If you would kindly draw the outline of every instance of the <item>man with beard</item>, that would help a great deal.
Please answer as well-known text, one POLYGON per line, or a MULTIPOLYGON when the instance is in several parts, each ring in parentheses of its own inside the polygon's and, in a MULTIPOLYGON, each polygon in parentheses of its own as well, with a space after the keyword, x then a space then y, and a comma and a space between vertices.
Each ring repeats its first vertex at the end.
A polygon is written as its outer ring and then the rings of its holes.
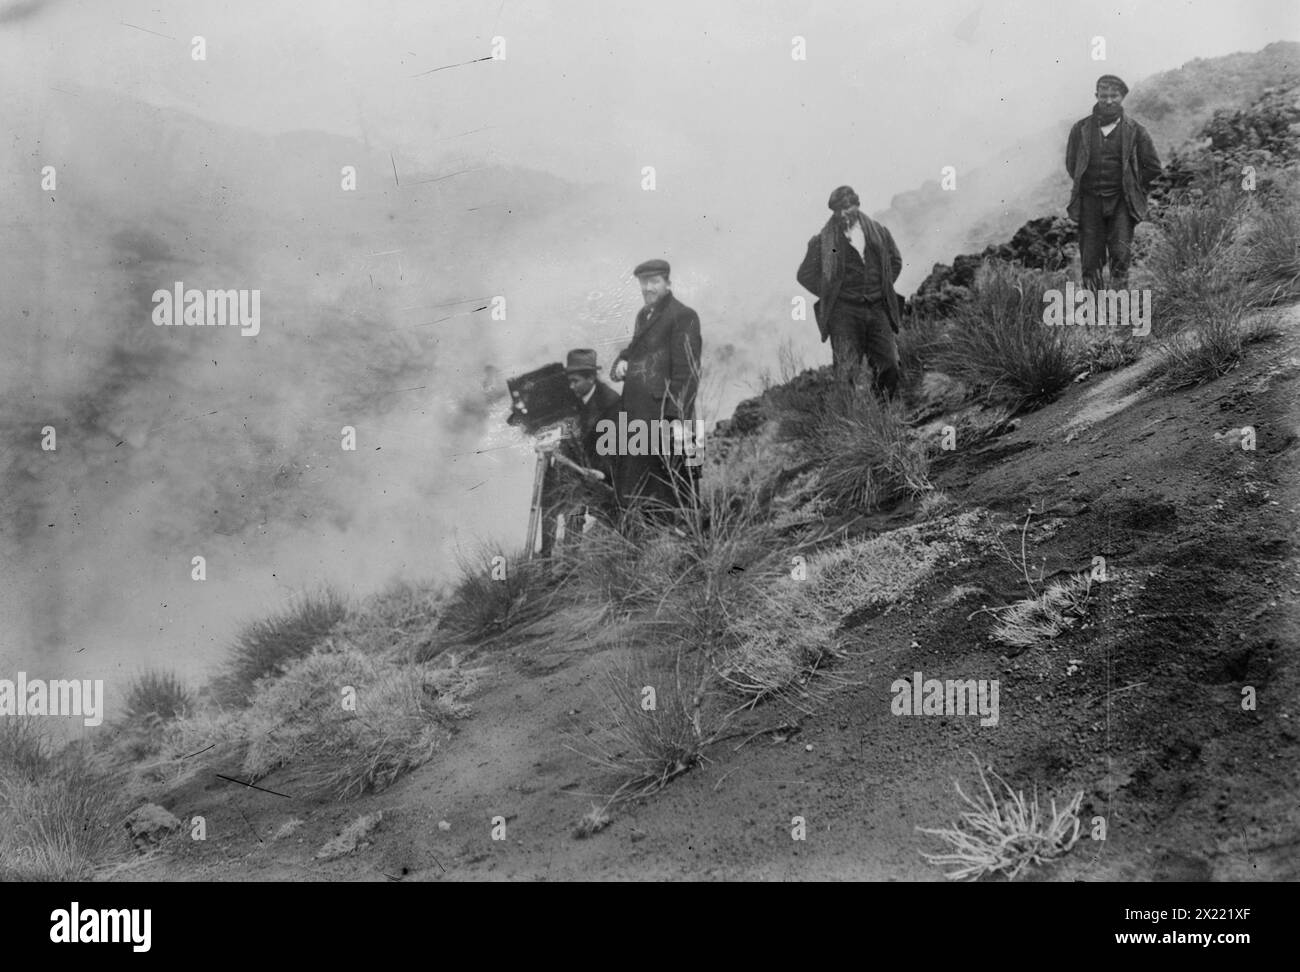
POLYGON ((902 267, 901 256, 889 230, 860 212, 860 199, 850 186, 842 186, 833 191, 827 203, 833 214, 818 235, 812 237, 796 277, 799 283, 819 298, 813 308, 823 342, 830 339, 836 375, 854 379, 865 355, 874 371, 873 388, 888 398, 897 398, 899 379, 899 359, 895 336, 901 328, 901 312, 894 286, 902 267))
MULTIPOLYGON (((637 315, 632 342, 617 358, 610 372, 614 381, 624 381, 622 405, 628 427, 640 422, 649 435, 641 442, 658 439, 665 423, 674 423, 678 429, 695 429, 695 400, 699 384, 702 344, 698 313, 678 301, 671 292, 670 267, 666 260, 645 261, 634 269, 645 303, 637 315)), ((690 501, 695 489, 696 466, 687 464, 675 447, 668 450, 672 455, 623 453, 618 460, 618 495, 624 509, 638 502, 651 509, 679 508, 690 501)))
POLYGON ((1109 261, 1111 290, 1126 288, 1134 226, 1147 216, 1146 192, 1162 168, 1152 141, 1144 127, 1124 114, 1122 104, 1129 87, 1115 75, 1102 75, 1096 84, 1096 102, 1092 114, 1076 122, 1069 133, 1065 163, 1074 185, 1067 212, 1078 223, 1083 285, 1093 290, 1103 289, 1103 270, 1109 261))

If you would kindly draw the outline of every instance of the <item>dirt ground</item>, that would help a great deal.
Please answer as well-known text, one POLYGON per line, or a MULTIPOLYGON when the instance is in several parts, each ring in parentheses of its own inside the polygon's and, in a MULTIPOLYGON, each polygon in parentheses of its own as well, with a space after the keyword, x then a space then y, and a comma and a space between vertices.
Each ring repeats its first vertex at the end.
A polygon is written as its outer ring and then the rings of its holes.
POLYGON ((295 800, 291 768, 260 782, 281 797, 211 779, 180 793, 169 809, 184 820, 206 816, 207 841, 183 840, 119 876, 131 880, 352 880, 799 879, 944 880, 918 853, 942 849, 914 828, 948 826, 963 808, 952 785, 977 786, 972 751, 1016 786, 1064 801, 1082 789, 1085 835, 1061 865, 1032 880, 1297 880, 1300 876, 1298 615, 1300 564, 1292 537, 1300 500, 1300 307, 1283 313, 1281 334, 1251 346, 1237 370, 1195 390, 1160 394, 1146 375, 1147 363, 1074 385, 1057 403, 1023 418, 1013 432, 935 462, 934 481, 962 510, 986 508, 1018 552, 1021 527, 1032 504, 1026 547, 1034 571, 1085 570, 1104 556, 1108 580, 1094 584, 1088 617, 1047 646, 1009 657, 988 638, 994 619, 976 611, 1025 596, 1024 580, 1003 559, 981 552, 943 566, 907 601, 871 618, 846 608, 855 651, 835 672, 847 681, 793 731, 745 736, 780 719, 760 710, 709 751, 710 760, 643 802, 615 810, 609 828, 584 840, 570 834, 602 782, 589 761, 565 746, 599 718, 599 675, 618 660, 608 632, 583 632, 561 614, 518 634, 508 649, 474 662, 493 666, 467 720, 435 759, 380 794, 341 804, 295 800), (943 678, 999 679, 1000 721, 991 727, 970 716, 894 716, 889 685, 917 671, 943 678), (368 846, 326 864, 315 851, 357 816, 384 811, 368 846), (1255 450, 1216 434, 1245 426, 1255 429, 1255 450), (1106 818, 1107 840, 1090 837, 1094 817, 1106 818), (790 837, 795 815, 806 819, 806 841, 790 837), (291 836, 271 836, 292 817, 304 821, 291 836), (492 840, 493 817, 505 818, 506 840, 492 840), (1255 708, 1242 708, 1245 688, 1254 690, 1255 708))

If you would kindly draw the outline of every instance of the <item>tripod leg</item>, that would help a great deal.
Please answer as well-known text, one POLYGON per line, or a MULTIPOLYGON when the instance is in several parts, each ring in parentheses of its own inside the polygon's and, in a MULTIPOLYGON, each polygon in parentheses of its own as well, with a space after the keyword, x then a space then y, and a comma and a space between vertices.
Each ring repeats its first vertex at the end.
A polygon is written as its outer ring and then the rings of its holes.
POLYGON ((543 483, 548 460, 546 456, 539 454, 537 460, 532 494, 527 538, 525 547, 526 559, 531 560, 534 555, 534 551, 541 514, 541 507, 543 483))

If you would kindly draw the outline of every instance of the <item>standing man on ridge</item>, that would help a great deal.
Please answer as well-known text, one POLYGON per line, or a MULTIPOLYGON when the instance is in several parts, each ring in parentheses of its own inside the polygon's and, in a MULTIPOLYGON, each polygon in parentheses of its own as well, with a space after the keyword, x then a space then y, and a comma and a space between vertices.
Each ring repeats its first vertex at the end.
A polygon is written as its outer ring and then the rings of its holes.
POLYGON ((1148 215, 1146 194, 1153 180, 1161 173, 1161 164, 1150 136, 1142 125, 1125 115, 1121 104, 1130 89, 1118 76, 1105 74, 1096 81, 1096 101, 1092 114, 1076 122, 1069 133, 1065 162, 1074 185, 1066 213, 1078 223, 1083 286, 1095 291, 1103 289, 1103 270, 1109 262, 1111 289, 1126 289, 1134 227, 1148 215))
MULTIPOLYGON (((643 422, 655 437, 665 422, 679 421, 694 429, 695 401, 699 383, 702 344, 698 314, 675 298, 671 292, 670 265, 662 259, 641 262, 633 271, 640 285, 645 306, 637 313, 632 342, 616 359, 611 369, 611 379, 623 382, 622 406, 626 423, 643 422)), ((682 455, 623 454, 618 459, 618 499, 624 509, 637 500, 652 508, 680 508, 693 492, 696 468, 685 463, 682 455)))
POLYGON ((797 281, 818 298, 813 309, 823 341, 830 339, 837 376, 854 378, 865 355, 874 371, 873 389, 888 398, 898 398, 899 358, 895 336, 901 328, 901 312, 894 286, 902 267, 901 255, 888 229, 860 212, 860 198, 850 186, 841 186, 833 191, 827 203, 833 214, 818 235, 812 236, 797 274, 797 281))

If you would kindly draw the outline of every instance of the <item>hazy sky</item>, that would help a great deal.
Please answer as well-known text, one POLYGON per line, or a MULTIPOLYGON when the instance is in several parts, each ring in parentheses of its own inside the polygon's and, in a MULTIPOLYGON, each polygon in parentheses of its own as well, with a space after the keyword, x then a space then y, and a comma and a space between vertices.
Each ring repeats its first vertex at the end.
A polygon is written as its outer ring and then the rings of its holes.
POLYGON ((1289 0, 1120 3, 950 0, 920 2, 735 2, 595 0, 462 2, 302 0, 17 1, 0 25, 0 73, 8 105, 40 110, 65 82, 104 87, 230 124, 275 132, 306 128, 364 137, 377 146, 429 157, 452 154, 539 167, 577 181, 635 184, 642 165, 656 165, 663 180, 706 172, 713 179, 744 178, 750 171, 804 178, 815 187, 809 211, 819 213, 823 185, 856 179, 868 207, 877 208, 947 164, 972 165, 1039 118, 1044 125, 1087 107, 1093 81, 1103 69, 1133 79, 1201 57, 1259 48, 1272 41, 1300 38, 1300 14, 1289 0), (423 72, 488 56, 495 36, 505 39, 505 59, 423 72), (190 61, 190 39, 199 34, 208 42, 207 62, 190 61), (1094 36, 1108 40, 1105 63, 1090 59, 1094 36), (794 36, 806 38, 807 61, 790 58, 794 36))
MULTIPOLYGON (((243 0, 0 0, 0 88, 5 94, 0 187, 13 201, 0 225, 6 354, 0 361, 0 545, 0 636, 0 653, 95 661, 118 675, 145 664, 194 669, 221 651, 236 625, 325 580, 360 595, 391 576, 447 572, 452 545, 483 534, 517 547, 526 519, 533 453, 483 396, 485 366, 499 395, 511 370, 562 358, 566 347, 597 345, 605 362, 630 331, 639 296, 629 268, 649 256, 671 257, 677 294, 701 312, 707 385, 723 418, 788 339, 810 365, 830 360, 811 323, 791 323, 794 270, 836 184, 853 183, 871 211, 955 165, 959 172, 1087 110, 1098 73, 1137 79, 1190 61, 1300 38, 1294 2, 1045 3, 1041 2, 618 2, 243 0), (266 286, 268 318, 258 339, 157 332, 147 322, 147 294, 181 274, 221 276, 221 286, 266 286), (492 324, 464 313, 436 331, 422 328, 429 307, 468 293, 509 295, 510 319, 492 324), (408 176, 483 167, 486 176, 407 194, 389 191, 392 163, 408 176), (342 457, 334 438, 349 408, 370 438, 364 464, 342 457), (57 420, 68 434, 57 456, 35 450, 35 429, 57 420), (199 548, 223 565, 204 586, 190 582, 186 565, 199 548), (355 200, 338 191, 338 164, 365 160, 355 200), (36 191, 40 168, 54 156, 63 169, 57 194, 36 191), (512 218, 522 186, 555 196, 512 218), (510 174, 500 166, 534 168, 573 185, 510 174), (642 191, 644 166, 656 169, 656 192, 642 191), (191 59, 194 36, 205 38, 206 61, 191 59), (1105 38, 1106 60, 1092 59, 1094 37, 1105 38), (341 137, 269 139, 309 131, 341 137), (806 45, 806 61, 791 58, 796 37, 806 45), (497 37, 506 57, 487 61, 497 37)), ((904 290, 929 270, 918 254, 904 252, 904 290)))

